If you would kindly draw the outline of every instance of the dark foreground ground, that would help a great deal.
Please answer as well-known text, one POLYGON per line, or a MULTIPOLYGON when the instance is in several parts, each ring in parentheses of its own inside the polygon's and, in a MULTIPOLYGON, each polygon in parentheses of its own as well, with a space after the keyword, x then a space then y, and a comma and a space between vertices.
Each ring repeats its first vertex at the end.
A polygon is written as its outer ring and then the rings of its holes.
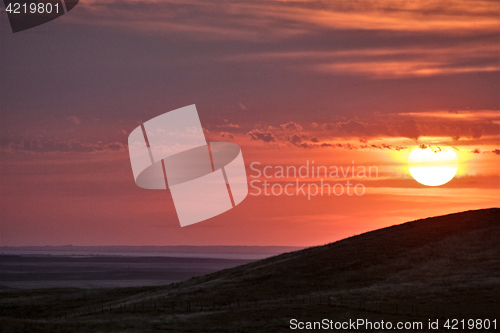
MULTIPOLYGON (((5 332, 281 332, 290 331, 290 320, 294 318, 304 322, 328 319, 338 322, 361 319, 377 322, 422 322, 423 328, 411 332, 437 332, 462 330, 448 330, 443 327, 447 319, 463 320, 467 328, 468 319, 489 319, 490 331, 495 319, 498 332, 500 316, 500 208, 454 214, 411 222, 371 232, 326 245, 289 253, 164 286, 132 288, 94 289, 54 289, 19 291, 4 291, 0 293, 0 329, 5 332), (439 330, 427 329, 428 321, 439 321, 439 330)), ((486 331, 476 326, 469 332, 486 331)), ((367 331, 364 326, 350 331, 367 331)))

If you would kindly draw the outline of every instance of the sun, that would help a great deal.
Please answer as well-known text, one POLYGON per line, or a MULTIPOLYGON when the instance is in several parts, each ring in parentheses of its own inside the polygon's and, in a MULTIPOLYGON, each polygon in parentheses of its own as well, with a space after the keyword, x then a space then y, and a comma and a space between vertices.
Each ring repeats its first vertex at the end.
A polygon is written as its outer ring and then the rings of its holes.
POLYGON ((446 147, 429 147, 423 148, 417 147, 412 150, 408 159, 408 164, 409 172, 416 181, 424 185, 431 186, 440 186, 450 181, 455 175, 458 169, 458 158, 456 153, 452 148, 446 147))

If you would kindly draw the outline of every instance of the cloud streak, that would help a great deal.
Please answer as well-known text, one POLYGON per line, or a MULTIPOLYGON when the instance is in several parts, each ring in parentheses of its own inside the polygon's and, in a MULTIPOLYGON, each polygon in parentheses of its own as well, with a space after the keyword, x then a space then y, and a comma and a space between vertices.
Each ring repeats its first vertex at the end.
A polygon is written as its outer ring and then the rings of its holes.
POLYGON ((386 1, 367 0, 354 2, 344 1, 340 2, 322 1, 304 2, 264 1, 213 2, 196 0, 180 1, 175 0, 165 1, 140 1, 136 0, 120 1, 113 0, 103 1, 88 0, 80 2, 79 9, 87 14, 87 19, 70 17, 82 24, 104 25, 158 33, 176 33, 193 34, 202 37, 230 39, 276 39, 316 33, 327 30, 366 30, 445 33, 455 35, 480 31, 498 31, 498 6, 495 1, 479 0, 474 2, 474 7, 462 1, 452 0, 442 4, 431 1, 405 2, 396 0, 386 1))
POLYGON ((110 152, 126 151, 128 146, 119 142, 104 143, 100 141, 96 143, 83 143, 76 140, 69 140, 65 141, 53 140, 42 141, 37 139, 31 140, 24 139, 18 140, 11 140, 3 138, 0 142, 0 152, 7 153, 14 153, 18 152, 43 154, 56 153, 87 153, 110 152))
POLYGON ((286 66, 292 69, 299 69, 326 74, 338 74, 343 75, 350 74, 367 76, 375 78, 392 78, 421 77, 478 72, 492 72, 500 70, 500 63, 498 56, 500 49, 500 44, 489 41, 480 43, 475 42, 455 40, 451 46, 434 45, 431 40, 417 47, 403 43, 382 47, 369 45, 352 49, 328 50, 296 50, 276 52, 266 52, 225 56, 221 59, 225 61, 246 62, 269 62, 279 65, 286 66))

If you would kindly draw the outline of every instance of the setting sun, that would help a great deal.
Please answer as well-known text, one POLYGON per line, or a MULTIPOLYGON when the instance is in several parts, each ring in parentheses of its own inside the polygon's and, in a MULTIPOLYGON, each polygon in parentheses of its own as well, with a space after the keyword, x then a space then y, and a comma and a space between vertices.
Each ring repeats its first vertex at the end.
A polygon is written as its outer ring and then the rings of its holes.
POLYGON ((410 154, 408 161, 409 172, 416 181, 424 185, 431 186, 437 186, 442 185, 450 181, 455 175, 458 169, 458 157, 454 150, 448 147, 440 147, 436 148, 430 147, 422 148, 417 146, 410 154))

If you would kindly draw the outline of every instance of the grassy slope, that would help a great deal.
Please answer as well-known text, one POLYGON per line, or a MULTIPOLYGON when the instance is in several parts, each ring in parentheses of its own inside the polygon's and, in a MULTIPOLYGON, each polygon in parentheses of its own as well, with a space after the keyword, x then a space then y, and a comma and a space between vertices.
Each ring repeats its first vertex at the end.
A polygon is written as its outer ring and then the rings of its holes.
POLYGON ((0 323, 11 331, 26 329, 30 331, 116 331, 184 331, 188 332, 286 331, 291 317, 309 320, 328 318, 339 320, 343 319, 368 318, 374 320, 426 320, 433 317, 493 318, 498 313, 500 293, 500 208, 459 213, 410 222, 374 231, 329 244, 282 255, 163 287, 127 288, 100 290, 53 290, 34 292, 2 292, 1 310, 4 314, 0 323), (109 309, 101 314, 103 307, 109 309))

